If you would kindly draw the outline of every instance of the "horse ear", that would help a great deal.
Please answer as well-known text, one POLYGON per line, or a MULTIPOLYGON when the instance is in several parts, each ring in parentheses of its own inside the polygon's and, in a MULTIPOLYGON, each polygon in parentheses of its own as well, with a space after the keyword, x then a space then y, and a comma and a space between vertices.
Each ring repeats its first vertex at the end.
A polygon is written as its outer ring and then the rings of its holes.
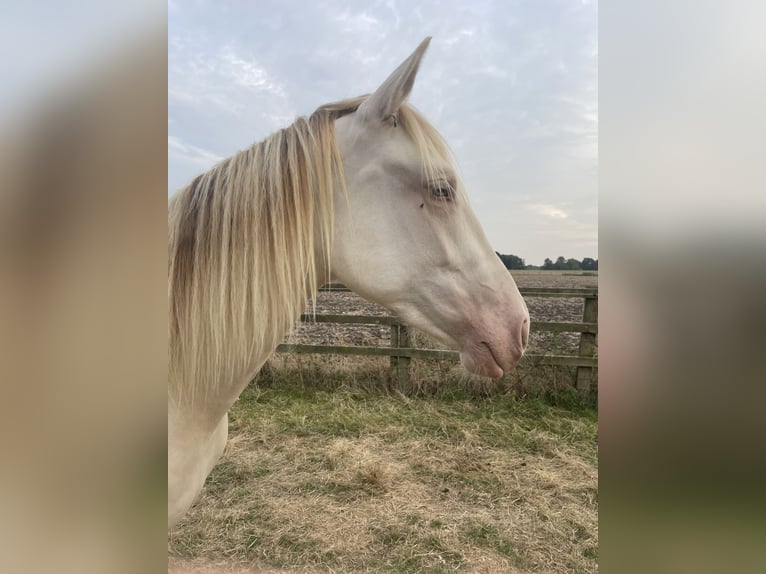
POLYGON ((359 112, 362 117, 380 120, 386 120, 394 114, 404 102, 411 92, 420 63, 431 40, 431 36, 425 38, 415 50, 383 83, 359 108, 359 112))

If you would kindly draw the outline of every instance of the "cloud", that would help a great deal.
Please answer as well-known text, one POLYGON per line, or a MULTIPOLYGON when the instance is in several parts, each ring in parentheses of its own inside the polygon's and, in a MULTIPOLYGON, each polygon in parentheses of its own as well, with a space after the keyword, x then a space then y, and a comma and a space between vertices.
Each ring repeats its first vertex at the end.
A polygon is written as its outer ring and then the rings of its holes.
POLYGON ((346 11, 335 17, 335 20, 341 24, 341 31, 348 33, 357 33, 370 32, 375 28, 380 28, 380 21, 376 18, 364 12, 353 14, 346 11))
POLYGON ((200 147, 189 144, 185 142, 180 138, 175 136, 168 136, 168 157, 174 159, 193 165, 197 168, 206 170, 208 169, 223 159, 221 156, 200 147))
POLYGON ((221 75, 231 77, 238 85, 252 90, 270 93, 282 97, 286 96, 284 87, 279 83, 262 67, 252 57, 244 58, 236 51, 232 45, 228 45, 220 52, 221 63, 219 69, 221 75))
POLYGON ((176 100, 179 102, 190 104, 198 103, 200 99, 198 95, 188 91, 172 88, 168 88, 168 98, 176 100))
POLYGON ((395 30, 399 28, 401 21, 400 14, 395 2, 395 0, 387 0, 386 3, 387 8, 392 12, 394 19, 394 24, 395 30))
POLYGON ((448 46, 451 46, 463 40, 470 39, 475 35, 476 31, 474 28, 468 29, 463 28, 459 30, 454 34, 450 36, 443 40, 443 43, 448 46))
POLYGON ((570 216, 565 211, 553 205, 545 204, 532 204, 528 206, 528 208, 538 214, 551 219, 566 219, 570 216))
POLYGON ((485 75, 490 77, 499 79, 503 79, 508 77, 508 71, 497 66, 492 64, 490 64, 481 69, 480 72, 485 75))

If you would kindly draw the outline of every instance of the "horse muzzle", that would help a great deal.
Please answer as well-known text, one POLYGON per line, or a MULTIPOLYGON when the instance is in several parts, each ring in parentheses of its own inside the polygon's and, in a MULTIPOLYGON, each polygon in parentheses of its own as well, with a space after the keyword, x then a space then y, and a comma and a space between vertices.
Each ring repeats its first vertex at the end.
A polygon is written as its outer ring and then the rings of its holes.
POLYGON ((518 365, 528 345, 529 335, 529 318, 526 314, 515 319, 508 330, 488 329, 481 334, 476 334, 468 339, 468 341, 461 350, 461 362, 465 369, 473 374, 494 378, 498 378, 511 371, 518 365))

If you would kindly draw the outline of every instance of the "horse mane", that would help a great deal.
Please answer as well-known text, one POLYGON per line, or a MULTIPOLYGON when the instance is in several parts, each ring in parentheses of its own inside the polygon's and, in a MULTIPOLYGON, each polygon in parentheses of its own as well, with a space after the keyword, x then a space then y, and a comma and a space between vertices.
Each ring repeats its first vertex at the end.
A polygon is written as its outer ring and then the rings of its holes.
MULTIPOLYGON (((328 270, 333 238, 333 196, 336 183, 345 194, 345 181, 334 129, 335 120, 357 110, 367 95, 321 106, 309 118, 299 117, 292 125, 218 163, 175 194, 169 201, 168 216, 169 246, 169 393, 175 401, 200 399, 220 388, 241 383, 253 375, 293 326, 320 285, 320 270, 328 270)), ((423 160, 425 177, 437 178, 439 167, 453 158, 441 135, 411 106, 405 103, 396 114, 397 123, 407 132, 423 160)))

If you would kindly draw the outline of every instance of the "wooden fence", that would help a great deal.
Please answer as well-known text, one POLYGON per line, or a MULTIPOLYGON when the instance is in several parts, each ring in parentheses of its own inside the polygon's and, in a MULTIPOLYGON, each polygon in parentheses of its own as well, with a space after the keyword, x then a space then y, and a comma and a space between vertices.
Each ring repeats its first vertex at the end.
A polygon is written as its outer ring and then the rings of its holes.
MULTIPOLYGON (((320 314, 313 315, 305 314, 300 318, 303 322, 389 325, 391 330, 390 347, 300 344, 280 344, 276 352, 289 353, 309 353, 370 356, 390 356, 391 381, 404 393, 411 391, 410 372, 411 359, 423 359, 459 361, 459 353, 453 351, 412 348, 409 328, 396 317, 389 316, 320 314)), ((549 365, 577 367, 576 386, 581 393, 587 394, 593 389, 597 364, 598 304, 598 289, 519 288, 524 298, 545 297, 585 299, 582 322, 554 322, 532 321, 531 331, 568 332, 580 333, 579 351, 577 355, 526 354, 521 363, 536 365, 549 365)), ((327 286, 320 291, 351 291, 343 286, 327 286)))

